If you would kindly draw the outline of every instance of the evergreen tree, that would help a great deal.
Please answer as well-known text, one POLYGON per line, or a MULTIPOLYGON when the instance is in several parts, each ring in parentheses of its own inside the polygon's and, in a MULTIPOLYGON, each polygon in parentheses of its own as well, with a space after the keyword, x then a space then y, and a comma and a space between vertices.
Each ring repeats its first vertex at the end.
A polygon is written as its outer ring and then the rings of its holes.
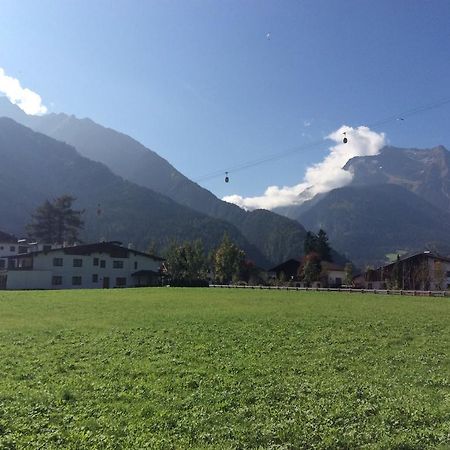
POLYGON ((67 242, 72 244, 79 240, 79 231, 83 228, 84 224, 81 218, 83 211, 79 211, 72 209, 72 204, 76 199, 69 195, 64 195, 54 200, 52 204, 47 200, 40 206, 36 210, 32 215, 32 221, 27 227, 27 231, 31 237, 45 243, 60 244, 67 242))
POLYGON ((306 234, 304 241, 304 254, 307 255, 309 254, 317 251, 317 237, 314 232, 308 231, 306 234))
POLYGON ((323 229, 320 229, 317 235, 310 231, 307 232, 305 237, 304 244, 304 254, 308 255, 312 253, 315 253, 319 255, 320 260, 325 261, 331 261, 331 248, 328 242, 328 237, 326 233, 323 229))
POLYGON ((322 229, 320 229, 317 235, 316 246, 317 244, 316 251, 319 255, 322 261, 331 261, 331 248, 329 244, 328 243, 328 238, 326 232, 322 229))

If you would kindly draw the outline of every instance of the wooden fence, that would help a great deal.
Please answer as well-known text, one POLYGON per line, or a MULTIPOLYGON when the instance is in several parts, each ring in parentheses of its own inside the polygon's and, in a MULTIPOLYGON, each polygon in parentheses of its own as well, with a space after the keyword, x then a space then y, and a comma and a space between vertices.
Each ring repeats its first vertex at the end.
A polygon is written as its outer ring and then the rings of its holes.
POLYGON ((450 297, 450 291, 430 291, 408 290, 390 290, 386 289, 382 290, 374 289, 339 288, 322 288, 281 286, 264 286, 260 285, 256 286, 240 285, 224 285, 210 284, 209 288, 234 289, 280 290, 291 291, 306 291, 329 292, 367 293, 389 295, 419 296, 434 297, 450 297))

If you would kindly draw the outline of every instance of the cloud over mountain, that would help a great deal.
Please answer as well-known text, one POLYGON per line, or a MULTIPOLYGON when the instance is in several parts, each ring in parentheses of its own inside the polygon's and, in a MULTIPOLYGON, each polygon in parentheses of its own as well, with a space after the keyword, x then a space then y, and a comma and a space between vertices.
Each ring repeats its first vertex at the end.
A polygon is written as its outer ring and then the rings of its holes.
POLYGON ((47 113, 47 108, 42 104, 42 100, 39 94, 27 88, 23 88, 19 80, 10 76, 6 75, 4 69, 0 68, 0 93, 5 94, 8 99, 14 104, 15 104, 24 111, 27 115, 38 115, 47 113))
POLYGON ((328 155, 320 162, 308 167, 303 179, 299 184, 292 186, 269 186, 263 195, 254 197, 243 197, 239 195, 233 195, 222 198, 226 201, 250 210, 259 208, 268 209, 302 203, 317 194, 327 192, 333 189, 347 185, 352 179, 352 174, 342 169, 348 160, 356 156, 367 156, 377 154, 384 145, 386 141, 384 133, 378 133, 364 126, 354 128, 344 125, 326 137, 336 143, 329 150, 328 155), (348 139, 348 143, 343 143, 344 131, 348 139))

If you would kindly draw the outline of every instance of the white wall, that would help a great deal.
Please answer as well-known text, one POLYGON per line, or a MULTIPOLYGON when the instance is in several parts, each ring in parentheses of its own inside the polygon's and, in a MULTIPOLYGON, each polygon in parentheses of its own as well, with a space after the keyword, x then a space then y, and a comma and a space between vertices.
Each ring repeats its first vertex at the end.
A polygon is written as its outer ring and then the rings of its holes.
POLYGON ((10 290, 33 289, 51 289, 51 277, 52 275, 50 271, 21 270, 15 271, 8 271, 7 276, 7 283, 6 288, 10 290))
POLYGON ((62 277, 62 285, 49 285, 53 289, 101 288, 102 288, 105 277, 109 278, 109 288, 117 287, 116 278, 125 278, 126 282, 124 287, 131 287, 135 285, 136 280, 131 277, 132 273, 142 270, 149 270, 158 271, 160 262, 141 255, 135 255, 131 250, 128 258, 111 258, 109 254, 93 253, 90 255, 66 255, 63 250, 60 251, 53 251, 46 254, 42 253, 34 256, 33 269, 39 271, 48 271, 52 273, 52 277, 57 276, 62 277), (81 285, 72 285, 72 278, 75 276, 81 277, 82 282, 81 285), (54 258, 63 258, 63 266, 54 266, 53 263, 54 258), (82 259, 82 267, 73 267, 73 259, 82 259), (123 261, 123 268, 113 268, 113 261, 123 261), (94 266, 94 258, 98 258, 100 265, 94 266), (92 277, 95 273, 98 277, 98 281, 94 282, 92 277), (102 260, 106 262, 103 269, 100 264, 102 260))

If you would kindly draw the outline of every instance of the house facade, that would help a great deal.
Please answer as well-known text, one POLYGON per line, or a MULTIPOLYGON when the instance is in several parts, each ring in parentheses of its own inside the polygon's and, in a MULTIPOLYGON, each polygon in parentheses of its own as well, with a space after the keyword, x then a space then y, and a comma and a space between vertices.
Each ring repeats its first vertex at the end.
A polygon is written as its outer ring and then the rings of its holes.
MULTIPOLYGON (((290 259, 267 271, 270 278, 277 279, 289 282, 293 282, 300 287, 305 286, 305 283, 301 281, 300 276, 302 265, 301 261, 296 259, 290 259)), ((340 287, 343 283, 345 279, 345 268, 331 262, 325 261, 321 262, 322 273, 321 280, 313 283, 313 287, 340 287)))
POLYGON ((353 278, 354 287, 369 289, 387 289, 410 290, 445 290, 450 289, 450 259, 427 251, 400 258, 393 262, 375 269, 371 269, 353 278))
POLYGON ((16 255, 20 253, 26 253, 28 250, 28 245, 26 240, 19 240, 14 236, 0 231, 0 270, 6 269, 8 262, 8 257, 16 255))
POLYGON ((31 250, 26 253, 20 253, 7 256, 7 266, 0 273, 0 288, 16 290, 25 289, 68 289, 111 288, 160 285, 160 267, 164 259, 122 246, 120 242, 113 241, 67 247, 53 248, 47 247, 41 250, 31 250))

